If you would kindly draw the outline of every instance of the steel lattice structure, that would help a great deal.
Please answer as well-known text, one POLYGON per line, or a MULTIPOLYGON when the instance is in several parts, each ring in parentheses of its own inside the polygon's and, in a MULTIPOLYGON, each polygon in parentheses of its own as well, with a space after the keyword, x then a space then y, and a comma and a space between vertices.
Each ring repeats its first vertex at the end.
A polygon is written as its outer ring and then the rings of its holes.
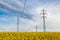
POLYGON ((43 8, 41 15, 42 15, 43 23, 43 29, 45 33, 46 31, 46 24, 45 20, 46 16, 45 10, 43 8))
MULTIPOLYGON (((20 23, 19 18, 19 13, 17 13, 17 32, 19 32, 19 21, 20 23)), ((23 14, 25 9, 26 3, 27 0, 25 0, 23 10, 23 14)))

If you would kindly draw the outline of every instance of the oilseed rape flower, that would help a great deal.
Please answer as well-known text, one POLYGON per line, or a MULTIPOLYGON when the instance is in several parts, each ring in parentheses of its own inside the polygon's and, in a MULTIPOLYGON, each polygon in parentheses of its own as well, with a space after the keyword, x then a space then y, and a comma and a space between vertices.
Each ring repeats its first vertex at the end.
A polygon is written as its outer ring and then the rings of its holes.
POLYGON ((0 32, 0 40, 60 40, 60 32, 0 32))

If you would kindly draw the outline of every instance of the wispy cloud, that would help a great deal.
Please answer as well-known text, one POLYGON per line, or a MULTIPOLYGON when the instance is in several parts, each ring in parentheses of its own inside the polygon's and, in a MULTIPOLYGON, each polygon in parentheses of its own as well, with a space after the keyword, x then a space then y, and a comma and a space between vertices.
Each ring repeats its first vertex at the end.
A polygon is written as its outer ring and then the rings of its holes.
MULTIPOLYGON (((34 9, 30 11, 33 12, 33 13, 35 16, 36 21, 41 20, 41 21, 38 22, 39 24, 40 22, 41 24, 42 19, 40 13, 42 13, 41 9, 42 10, 44 7, 45 9, 47 14, 45 15, 47 15, 46 20, 46 27, 47 31, 56 31, 60 31, 60 24, 59 26, 60 22, 60 17, 59 19, 60 15, 60 4, 55 2, 51 3, 50 5, 50 3, 39 6, 35 7, 37 8, 32 8, 34 9), (36 18, 37 18, 37 19, 36 20, 36 18), (57 30, 55 30, 55 29, 56 29, 57 30)), ((42 25, 38 27, 44 27, 42 25)))
MULTIPOLYGON (((20 2, 20 0, 10 0, 9 2, 12 2, 12 3, 8 3, 8 1, 7 2, 4 2, 4 0, 2 2, 0 1, 0 4, 2 7, 1 7, 1 10, 3 10, 3 11, 9 11, 9 12, 13 12, 14 13, 14 15, 17 15, 15 13, 19 13, 20 14, 20 22, 19 23, 21 23, 19 24, 20 25, 20 31, 36 31, 36 24, 38 28, 38 31, 43 31, 42 19, 40 13, 42 13, 42 11, 41 11, 43 8, 45 8, 47 14, 47 17, 46 17, 46 29, 47 31, 60 31, 60 18, 59 17, 60 17, 60 3, 58 2, 59 0, 54 0, 52 1, 52 0, 31 0, 30 1, 28 0, 27 4, 26 3, 27 7, 29 7, 29 8, 25 8, 28 9, 29 13, 26 13, 24 14, 22 11, 23 10, 23 7, 24 6, 22 2, 20 2), (30 20, 32 17, 34 20, 30 20), (25 19, 25 18, 29 18, 29 19, 25 19), (11 4, 14 3, 12 6, 11 4), (17 5, 17 7, 15 6, 14 5, 17 5), (29 14, 32 14, 32 15, 29 14), (31 16, 34 15, 34 16, 31 16), (30 7, 32 7, 30 8, 30 7), (36 4, 35 3, 36 3, 36 4), (21 7, 22 7, 22 8, 21 7)), ((15 18, 13 17, 13 18, 9 19, 8 18, 1 18, 1 20, 5 20, 6 21, 10 20, 11 23, 13 23, 13 24, 6 24, 6 25, 3 25, 3 24, 1 25, 3 27, 6 29, 6 32, 8 30, 8 31, 14 31, 15 30, 16 31, 16 25, 17 25, 16 22, 17 22, 16 17, 15 18), (11 22, 11 20, 13 21, 11 22), (12 30, 10 30, 11 28, 12 30), (9 27, 7 28, 7 27, 9 27), (12 27, 14 27, 12 28, 12 27), (9 26, 10 25, 10 26, 9 26), (5 26, 5 27, 4 26, 5 26)), ((11 14, 8 14, 11 15, 11 14)), ((23 0, 24 1, 24 0, 23 0)))
MULTIPOLYGON (((15 14, 19 13, 20 15, 20 17, 27 18, 31 18, 33 17, 29 15, 31 14, 25 14, 27 13, 23 12, 23 6, 21 10, 21 8, 18 8, 10 4, 3 1, 0 1, 0 8, 3 8, 1 9, 0 10, 4 11, 9 11, 11 15, 11 11, 14 15, 15 12, 15 14), (3 9, 4 9, 5 10, 3 10, 3 9)), ((13 5, 17 4, 18 7, 20 7, 24 4, 20 3, 20 1, 16 0, 10 0, 16 4, 13 5), (20 4, 20 5, 19 6, 19 4, 20 4)))
POLYGON ((9 11, 5 9, 0 8, 0 13, 2 11, 8 13, 9 13, 9 11))
POLYGON ((20 6, 23 10, 23 5, 24 7, 23 3, 18 0, 10 0, 16 4, 14 5, 17 5, 20 9, 20 6))
POLYGON ((12 11, 20 11, 20 10, 13 6, 7 3, 0 1, 0 7, 7 10, 11 12, 12 11))

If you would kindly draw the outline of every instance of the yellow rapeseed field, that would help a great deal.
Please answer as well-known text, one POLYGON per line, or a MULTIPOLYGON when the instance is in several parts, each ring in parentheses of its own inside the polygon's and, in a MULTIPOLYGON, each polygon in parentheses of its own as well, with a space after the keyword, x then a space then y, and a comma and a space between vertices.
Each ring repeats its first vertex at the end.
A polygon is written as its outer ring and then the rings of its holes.
POLYGON ((60 32, 0 32, 0 40, 60 40, 60 32))

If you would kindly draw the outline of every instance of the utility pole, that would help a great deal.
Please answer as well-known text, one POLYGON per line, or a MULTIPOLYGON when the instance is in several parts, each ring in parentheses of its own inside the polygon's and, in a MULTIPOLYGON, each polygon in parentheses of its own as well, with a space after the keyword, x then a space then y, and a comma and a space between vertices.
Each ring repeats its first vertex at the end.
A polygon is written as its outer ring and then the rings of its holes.
POLYGON ((43 29, 45 33, 46 31, 46 25, 45 21, 46 15, 45 17, 46 14, 44 9, 43 9, 41 14, 43 19, 43 29))

